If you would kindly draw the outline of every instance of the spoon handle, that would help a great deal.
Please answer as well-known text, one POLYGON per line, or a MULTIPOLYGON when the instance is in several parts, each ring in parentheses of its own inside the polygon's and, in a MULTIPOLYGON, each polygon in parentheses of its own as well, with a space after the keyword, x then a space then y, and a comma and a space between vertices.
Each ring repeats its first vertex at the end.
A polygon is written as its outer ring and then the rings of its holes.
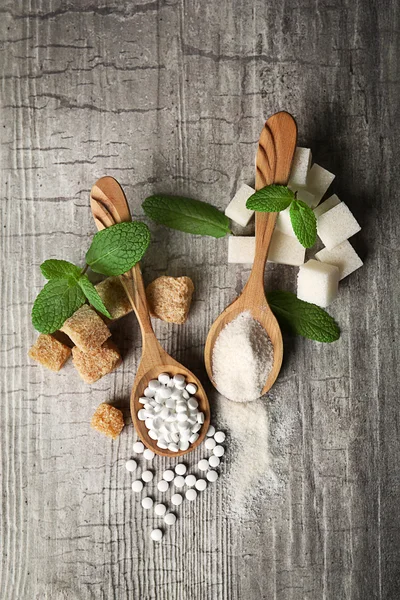
POLYGON ((130 271, 125 274, 120 276, 120 280, 123 286, 137 317, 141 330, 144 341, 148 334, 155 336, 152 326, 148 308, 147 301, 143 279, 139 262, 130 271))

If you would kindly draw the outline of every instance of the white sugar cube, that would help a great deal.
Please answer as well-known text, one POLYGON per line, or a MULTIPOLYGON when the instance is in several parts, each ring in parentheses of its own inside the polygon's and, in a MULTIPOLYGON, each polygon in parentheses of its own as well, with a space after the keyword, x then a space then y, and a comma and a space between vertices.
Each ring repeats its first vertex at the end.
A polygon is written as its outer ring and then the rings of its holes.
POLYGON ((315 196, 316 206, 320 201, 324 195, 334 179, 336 175, 334 175, 322 167, 315 163, 314 163, 311 168, 308 175, 307 184, 307 191, 308 191, 315 196))
POLYGON ((272 236, 268 256, 268 262, 290 265, 294 266, 298 266, 304 263, 305 253, 305 249, 296 238, 282 233, 279 229, 275 229, 272 236))
POLYGON ((256 191, 248 185, 244 184, 237 191, 235 195, 227 207, 225 211, 225 215, 232 220, 242 226, 246 226, 249 222, 254 213, 255 212, 246 208, 246 203, 249 197, 256 191))
POLYGON ((228 242, 228 263, 234 263, 251 264, 254 262, 255 250, 255 237, 247 236, 230 236, 228 242))
POLYGON ((361 228, 349 209, 344 202, 341 202, 321 215, 317 220, 317 231, 318 235, 325 246, 329 250, 340 244, 358 232, 361 228))
POLYGON ((341 202, 337 195, 335 193, 326 200, 314 209, 314 213, 316 217, 317 218, 335 206, 337 206, 341 202))
POLYGON ((301 200, 307 204, 310 208, 315 208, 313 207, 317 206, 318 202, 315 197, 315 196, 305 189, 300 187, 292 186, 288 185, 289 189, 293 190, 292 191, 297 193, 297 197, 300 201, 301 200))
POLYGON ((307 148, 297 147, 294 156, 291 170, 289 180, 289 185, 297 186, 301 186, 305 187, 307 183, 307 178, 311 163, 311 150, 307 148))
POLYGON ((277 217, 276 225, 276 229, 282 233, 289 236, 296 237, 291 223, 290 216, 290 206, 288 208, 280 212, 277 217))
POLYGON ((364 264, 350 243, 346 240, 339 245, 330 250, 325 248, 315 254, 315 258, 321 262, 336 266, 339 270, 339 280, 341 280, 359 268, 364 264))
POLYGON ((334 266, 312 259, 300 266, 298 275, 297 286, 297 295, 299 299, 315 304, 321 307, 326 307, 334 301, 338 293, 339 271, 338 267, 334 266))

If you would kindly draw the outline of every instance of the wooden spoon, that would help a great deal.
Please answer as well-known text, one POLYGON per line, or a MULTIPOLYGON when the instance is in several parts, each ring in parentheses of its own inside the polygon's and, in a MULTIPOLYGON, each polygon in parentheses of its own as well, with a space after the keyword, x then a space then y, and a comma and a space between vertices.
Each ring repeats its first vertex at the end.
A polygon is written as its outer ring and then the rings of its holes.
MULTIPOLYGON (((154 333, 149 314, 143 280, 139 264, 135 264, 131 271, 119 277, 122 283, 139 322, 142 335, 142 354, 132 389, 130 405, 132 417, 136 430, 143 443, 157 454, 170 457, 183 455, 193 450, 203 441, 210 424, 210 409, 208 399, 201 383, 195 375, 169 355, 161 346, 154 333), (137 416, 138 410, 143 407, 138 401, 151 379, 156 379, 161 372, 167 372, 172 376, 179 373, 184 375, 188 383, 195 383, 198 389, 196 395, 200 411, 204 413, 205 419, 197 440, 184 451, 173 452, 167 449, 160 449, 157 445, 156 441, 150 438, 144 422, 139 420, 137 416)), ((131 221, 132 219, 126 197, 119 183, 111 177, 103 177, 96 182, 91 191, 90 198, 91 209, 96 224, 99 230, 124 221, 131 221)))
MULTIPOLYGON (((271 239, 277 218, 277 213, 266 213, 256 212, 255 219, 255 231, 256 241, 255 258, 250 276, 240 296, 235 300, 221 313, 212 326, 207 337, 205 348, 205 364, 208 375, 213 385, 217 388, 213 377, 212 360, 214 345, 222 329, 244 311, 249 311, 253 317, 262 325, 270 338, 274 349, 272 368, 260 395, 264 394, 271 388, 278 376, 281 367, 283 356, 283 342, 279 325, 266 300, 264 288, 264 271, 271 239)), ((279 112, 268 119, 265 124, 260 136, 256 160, 256 190, 273 183, 286 185, 288 181, 297 139, 297 125, 292 116, 286 112, 279 112)))

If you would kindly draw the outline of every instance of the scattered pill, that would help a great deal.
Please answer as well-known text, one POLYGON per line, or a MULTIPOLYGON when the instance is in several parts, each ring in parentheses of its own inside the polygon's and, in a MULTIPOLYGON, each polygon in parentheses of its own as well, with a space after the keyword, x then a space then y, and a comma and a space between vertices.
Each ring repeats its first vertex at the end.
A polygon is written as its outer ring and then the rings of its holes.
POLYGON ((202 479, 198 479, 196 482, 195 486, 197 490, 202 491, 206 490, 207 484, 206 480, 202 479))
POLYGON ((185 475, 187 468, 183 463, 178 463, 175 468, 175 473, 176 471, 177 475, 185 475))
POLYGON ((177 488, 181 488, 183 487, 185 483, 185 479, 181 476, 179 475, 174 478, 174 484, 177 488))
POLYGON ((147 510, 151 509, 153 505, 153 501, 151 497, 144 497, 141 502, 142 506, 145 510, 147 510))
POLYGON ((174 494, 173 496, 172 494, 171 501, 173 505, 178 506, 182 503, 183 499, 182 495, 180 494, 174 494))
POLYGON ((222 457, 223 456, 225 451, 223 447, 224 446, 218 445, 216 446, 215 446, 213 450, 213 454, 218 457, 222 457))
POLYGON ((138 454, 140 454, 144 452, 144 445, 142 442, 138 441, 133 444, 133 451, 138 454))
MULTIPOLYGON (((177 519, 175 514, 171 513, 167 513, 164 518, 164 522, 168 525, 171 526, 175 524, 177 519)), ((180 501, 179 504, 181 503, 180 501)))
POLYGON ((154 459, 155 455, 155 453, 151 450, 147 448, 146 448, 143 453, 144 458, 149 461, 154 459))
POLYGON ((173 471, 169 469, 170 470, 165 470, 163 474, 163 479, 168 482, 170 482, 174 480, 175 475, 173 471))
POLYGON ((140 480, 136 480, 132 482, 132 490, 135 492, 141 492, 143 489, 143 482, 140 480))
POLYGON ((125 465, 127 470, 130 472, 132 472, 136 470, 137 468, 137 463, 135 460, 131 459, 132 460, 128 460, 125 465))
POLYGON ((212 425, 210 425, 206 435, 207 437, 211 437, 214 436, 215 432, 215 427, 212 425))
POLYGON ((156 505, 155 506, 154 510, 157 516, 163 516, 166 512, 166 507, 164 504, 161 503, 156 505))
POLYGON ((220 431, 219 431, 215 433, 214 437, 215 441, 219 444, 222 444, 225 440, 226 437, 224 432, 220 431))
POLYGON ((164 493, 165 492, 169 489, 169 482, 163 479, 157 483, 157 487, 159 491, 164 493))
POLYGON ((166 385, 168 384, 170 380, 170 376, 166 373, 161 373, 158 375, 158 379, 161 384, 166 385))
POLYGON ((186 385, 186 390, 189 394, 194 395, 197 391, 198 388, 196 384, 192 383, 190 383, 186 385))
POLYGON ((201 471, 205 471, 208 469, 209 465, 209 461, 206 459, 201 459, 198 463, 198 467, 201 471))
POLYGON ((206 475, 207 479, 211 482, 215 482, 218 478, 218 474, 217 472, 213 470, 209 470, 206 475))
POLYGON ((208 460, 210 467, 216 468, 214 467, 216 467, 220 464, 220 460, 218 456, 213 455, 209 458, 209 462, 208 460))
POLYGON ((161 540, 163 536, 163 532, 159 529, 153 529, 151 533, 151 538, 152 540, 157 542, 161 541, 161 540))
POLYGON ((197 493, 195 489, 191 488, 187 490, 185 495, 188 500, 190 501, 194 501, 196 498, 197 497, 197 493))
POLYGON ((196 482, 197 481, 195 476, 191 474, 188 474, 185 479, 185 483, 188 487, 192 487, 195 486, 196 482))
POLYGON ((210 437, 205 440, 205 447, 210 450, 211 450, 216 446, 216 442, 215 442, 214 438, 210 437))
POLYGON ((146 470, 144 471, 143 471, 141 476, 143 481, 147 483, 151 482, 153 478, 153 474, 150 470, 146 470))

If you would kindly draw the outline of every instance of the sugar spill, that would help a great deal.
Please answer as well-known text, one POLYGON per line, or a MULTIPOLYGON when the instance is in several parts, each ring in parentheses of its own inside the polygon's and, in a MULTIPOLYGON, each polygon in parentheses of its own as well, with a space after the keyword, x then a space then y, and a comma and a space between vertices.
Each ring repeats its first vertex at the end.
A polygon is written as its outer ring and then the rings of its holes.
POLYGON ((220 333, 215 343, 212 358, 213 377, 218 391, 228 399, 239 402, 247 402, 259 398, 273 365, 273 347, 270 339, 265 330, 258 321, 254 319, 249 311, 241 313, 232 321, 225 326, 220 333))

